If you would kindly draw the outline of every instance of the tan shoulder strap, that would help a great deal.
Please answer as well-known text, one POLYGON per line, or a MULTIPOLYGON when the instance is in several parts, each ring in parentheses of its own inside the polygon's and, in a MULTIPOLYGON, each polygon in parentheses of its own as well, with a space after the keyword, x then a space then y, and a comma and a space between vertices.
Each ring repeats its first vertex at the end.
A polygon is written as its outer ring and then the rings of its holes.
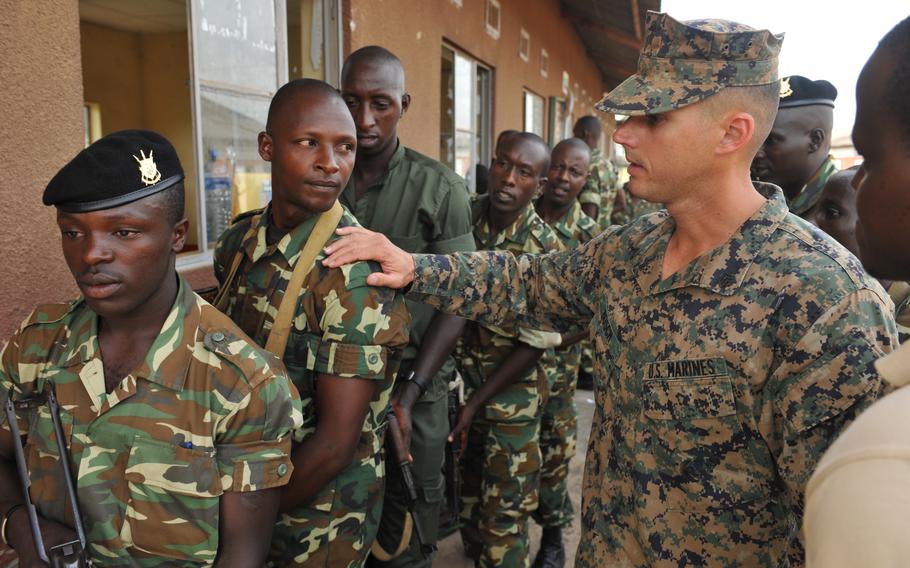
MULTIPOLYGON (((212 305, 224 313, 226 313, 227 303, 227 294, 235 277, 244 255, 243 249, 241 245, 235 252, 230 269, 214 300, 212 301, 212 305)), ((244 236, 241 240, 241 244, 249 238, 251 238, 257 229, 261 213, 251 217, 251 224, 244 236)))
POLYGON ((279 358, 283 358, 289 335, 297 303, 297 299, 306 276, 312 269, 317 256, 333 233, 343 213, 343 209, 337 199, 332 208, 321 214, 299 256, 290 280, 284 294, 267 341, 265 348, 279 358))

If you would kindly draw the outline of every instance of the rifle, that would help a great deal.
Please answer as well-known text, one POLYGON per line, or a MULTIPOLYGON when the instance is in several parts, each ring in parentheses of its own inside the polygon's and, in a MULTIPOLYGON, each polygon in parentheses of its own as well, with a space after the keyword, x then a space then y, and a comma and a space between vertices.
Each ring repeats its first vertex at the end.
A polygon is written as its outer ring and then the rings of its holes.
MULTIPOLYGON (((449 533, 458 529, 460 525, 461 482, 459 464, 461 449, 460 440, 456 439, 446 443, 445 464, 444 462, 445 474, 447 506, 449 517, 445 524, 445 529, 440 526, 440 530, 449 533)), ((464 404, 464 380, 456 370, 453 380, 449 382, 447 395, 449 427, 450 431, 455 427, 459 408, 464 404)))
POLYGON ((13 388, 9 390, 5 406, 5 411, 14 441, 13 448, 23 496, 35 547, 40 559, 53 568, 87 568, 93 565, 86 551, 86 537, 77 498, 75 485, 71 474, 68 451, 64 441, 64 435, 59 416, 59 407, 53 390, 49 384, 44 395, 33 395, 13 402, 13 388), (30 481, 15 409, 28 410, 42 405, 46 402, 49 407, 59 454, 59 458, 66 484, 67 494, 73 514, 77 540, 58 545, 46 551, 38 519, 37 510, 30 498, 30 481))
MULTIPOLYGON (((390 409, 388 416, 388 440, 391 445, 392 454, 400 470, 407 500, 407 506, 410 519, 417 537, 421 554, 427 559, 437 548, 435 543, 427 541, 423 532, 423 527, 417 510, 418 498, 417 486, 411 465, 408 459, 409 452, 404 442, 400 427, 394 412, 390 409)), ((410 539, 403 539, 405 545, 410 539)), ((404 533, 408 533, 407 524, 404 533)))

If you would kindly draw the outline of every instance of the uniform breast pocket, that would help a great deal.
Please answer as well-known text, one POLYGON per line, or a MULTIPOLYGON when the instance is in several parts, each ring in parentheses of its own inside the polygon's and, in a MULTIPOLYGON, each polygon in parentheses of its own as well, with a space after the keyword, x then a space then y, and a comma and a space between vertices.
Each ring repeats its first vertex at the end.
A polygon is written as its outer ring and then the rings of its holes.
POLYGON ((127 512, 127 530, 122 536, 125 543, 152 555, 174 559, 210 562, 215 559, 218 547, 219 505, 222 490, 216 460, 212 453, 148 439, 136 439, 131 449, 124 476, 129 486, 129 506, 127 512))
POLYGON ((656 462, 655 471, 671 509, 702 510, 714 507, 726 507, 767 493, 760 467, 749 458, 750 438, 738 416, 732 379, 728 376, 705 377, 643 380, 642 399, 644 422, 638 436, 640 448, 651 454, 656 462))

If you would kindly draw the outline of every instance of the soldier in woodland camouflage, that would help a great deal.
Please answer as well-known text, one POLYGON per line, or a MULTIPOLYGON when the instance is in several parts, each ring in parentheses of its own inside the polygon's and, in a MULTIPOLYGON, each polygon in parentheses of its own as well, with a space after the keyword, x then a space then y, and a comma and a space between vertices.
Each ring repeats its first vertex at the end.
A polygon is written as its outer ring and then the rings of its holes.
POLYGON ((596 220, 601 229, 606 229, 611 223, 611 218, 618 189, 618 175, 615 167, 603 154, 599 147, 602 130, 602 125, 598 117, 588 115, 580 118, 575 125, 573 131, 575 137, 584 141, 592 149, 587 178, 578 198, 582 208, 589 217, 596 220))
MULTIPOLYGON (((80 153, 56 175, 45 190, 44 203, 56 206, 65 259, 84 297, 68 303, 40 305, 12 337, 0 357, 0 402, 10 396, 16 401, 55 390, 92 560, 102 566, 255 565, 264 562, 280 495, 291 474, 291 431, 301 425, 300 402, 279 361, 260 349, 226 317, 196 295, 175 272, 175 257, 186 237, 187 222, 183 214, 183 173, 171 144, 150 131, 125 131, 109 134, 80 153)), ((19 429, 25 436, 32 501, 36 503, 47 548, 72 539, 72 512, 65 503, 65 485, 48 405, 39 405, 18 413, 19 429)), ((0 433, 0 506, 5 512, 3 538, 18 551, 21 566, 35 565, 36 555, 17 480, 10 466, 14 441, 5 422, 0 433)))
MULTIPOLYGON (((295 432, 295 473, 285 491, 269 557, 273 566, 319 566, 345 568, 363 565, 378 529, 385 473, 382 450, 390 394, 402 351, 408 340, 408 314, 402 298, 393 290, 366 286, 365 278, 374 270, 367 262, 332 270, 322 266, 320 253, 303 281, 284 358, 290 376, 300 392, 303 405, 303 427, 295 432)), ((266 131, 259 134, 259 154, 272 165, 273 199, 266 209, 242 216, 220 237, 215 250, 215 273, 227 293, 226 313, 259 344, 266 344, 275 323, 275 316, 292 274, 321 213, 332 208, 353 169, 356 140, 354 123, 340 95, 324 82, 299 79, 281 87, 271 103, 266 131), (234 280, 227 281, 234 262, 239 262, 234 280)), ((337 226, 358 226, 353 216, 345 210, 337 226)))
MULTIPOLYGON (((452 435, 467 434, 467 445, 462 458, 462 535, 468 555, 480 566, 524 567, 528 565, 528 518, 537 505, 541 459, 538 441, 541 413, 548 391, 546 368, 552 357, 551 346, 559 343, 559 336, 516 326, 486 326, 468 323, 456 351, 456 362, 465 382, 468 396, 452 435)), ((534 211, 530 202, 545 180, 549 151, 540 137, 527 133, 516 133, 503 140, 491 167, 489 193, 475 199, 472 205, 475 243, 478 249, 538 253, 559 250, 559 241, 534 211)))
MULTIPOLYGON (((564 337, 551 364, 546 366, 550 391, 542 414, 540 440, 542 459, 539 506, 532 516, 543 528, 541 543, 533 568, 555 568, 565 565, 565 556, 561 530, 571 523, 574 513, 567 485, 569 462, 576 452, 576 435, 577 413, 574 402, 574 397, 583 348, 590 348, 589 340, 579 344, 574 342, 589 335, 585 332, 577 337, 564 337)), ((536 211, 553 230, 566 249, 571 250, 595 237, 600 231, 598 224, 583 212, 577 197, 585 184, 590 148, 577 137, 561 141, 552 151, 545 192, 536 202, 536 211)))
POLYGON ((879 284, 866 275, 856 259, 804 221, 788 213, 780 187, 749 182, 749 164, 771 126, 778 102, 777 59, 782 37, 722 19, 679 22, 665 14, 649 13, 638 72, 605 97, 601 110, 632 115, 613 134, 630 161, 630 192, 668 208, 607 231, 573 251, 538 256, 491 252, 442 256, 408 255, 371 235, 352 230, 330 249, 329 265, 366 257, 380 260, 386 274, 370 276, 373 285, 411 285, 408 296, 489 325, 528 325, 568 333, 591 330, 596 350, 595 410, 583 484, 582 529, 576 566, 800 566, 803 562, 799 528, 805 484, 816 462, 840 430, 881 394, 882 384, 869 363, 897 345, 891 303, 879 284))

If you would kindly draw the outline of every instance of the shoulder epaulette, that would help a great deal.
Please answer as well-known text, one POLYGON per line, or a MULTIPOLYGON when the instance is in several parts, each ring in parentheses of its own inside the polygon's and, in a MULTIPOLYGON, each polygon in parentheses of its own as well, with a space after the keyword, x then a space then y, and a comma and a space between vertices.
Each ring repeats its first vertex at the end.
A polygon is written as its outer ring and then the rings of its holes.
POLYGON ((246 219, 251 218, 263 212, 265 208, 261 208, 243 212, 233 217, 231 221, 231 225, 235 224, 246 219))
POLYGON ((64 319, 82 300, 78 299, 65 303, 56 303, 42 304, 36 307, 26 320, 22 324, 20 328, 22 330, 28 327, 37 325, 57 323, 64 319))

